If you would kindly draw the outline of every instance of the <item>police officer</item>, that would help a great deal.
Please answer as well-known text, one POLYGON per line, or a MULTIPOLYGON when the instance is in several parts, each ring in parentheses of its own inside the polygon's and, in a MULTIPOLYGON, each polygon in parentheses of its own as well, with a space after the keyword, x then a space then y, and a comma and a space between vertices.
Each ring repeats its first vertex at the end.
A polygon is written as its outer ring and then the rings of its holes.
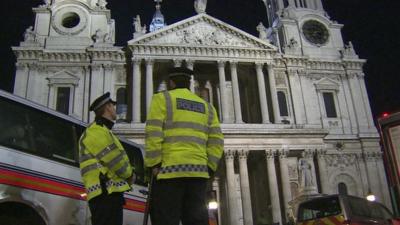
POLYGON ((184 225, 208 225, 208 217, 206 203, 206 191, 207 181, 216 170, 223 151, 223 136, 216 111, 212 105, 196 95, 189 90, 192 70, 185 68, 172 68, 169 72, 168 90, 153 96, 145 127, 146 139, 145 165, 152 170, 156 178, 152 188, 152 199, 150 213, 152 225, 178 225, 180 220, 184 225))
POLYGON ((123 147, 111 130, 114 124, 113 122, 116 118, 115 102, 110 98, 110 93, 109 92, 97 98, 91 105, 89 109, 95 113, 95 121, 89 125, 80 138, 80 165, 81 173, 86 191, 91 215, 92 225, 122 225, 123 221, 123 209, 124 201, 123 192, 130 190, 130 186, 134 179, 134 174, 128 158, 123 147))

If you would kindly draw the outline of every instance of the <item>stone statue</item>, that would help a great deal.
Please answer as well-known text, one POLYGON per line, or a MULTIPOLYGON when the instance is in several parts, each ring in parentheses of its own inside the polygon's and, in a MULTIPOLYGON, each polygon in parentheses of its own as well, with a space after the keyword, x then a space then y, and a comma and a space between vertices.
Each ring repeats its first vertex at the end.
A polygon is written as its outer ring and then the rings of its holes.
POLYGON ((299 166, 300 179, 300 183, 301 187, 305 188, 314 186, 314 183, 312 173, 311 166, 306 159, 302 158, 299 161, 298 168, 299 166))
POLYGON ((28 42, 31 42, 35 40, 36 33, 33 31, 33 27, 31 26, 29 26, 24 33, 24 40, 28 42))
POLYGON ((141 20, 139 15, 137 15, 135 19, 134 17, 133 27, 134 25, 135 33, 140 32, 142 32, 141 20))
POLYGON ((262 22, 260 22, 256 28, 259 33, 259 38, 264 40, 267 39, 267 30, 265 26, 264 26, 262 22))
POLYGON ((98 3, 97 1, 96 6, 100 8, 101 9, 105 9, 107 4, 106 0, 98 0, 98 3))
POLYGON ((195 0, 194 2, 194 6, 195 10, 198 14, 203 13, 205 13, 207 5, 207 0, 195 0))

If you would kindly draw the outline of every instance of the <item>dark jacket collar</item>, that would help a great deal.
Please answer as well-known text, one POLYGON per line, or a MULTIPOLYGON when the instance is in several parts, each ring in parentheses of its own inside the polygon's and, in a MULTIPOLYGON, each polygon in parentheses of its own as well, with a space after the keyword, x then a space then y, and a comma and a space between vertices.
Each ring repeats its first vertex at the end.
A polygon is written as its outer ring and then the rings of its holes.
POLYGON ((115 123, 103 117, 96 117, 95 120, 96 124, 102 126, 104 125, 105 126, 110 130, 111 130, 114 124, 115 123))

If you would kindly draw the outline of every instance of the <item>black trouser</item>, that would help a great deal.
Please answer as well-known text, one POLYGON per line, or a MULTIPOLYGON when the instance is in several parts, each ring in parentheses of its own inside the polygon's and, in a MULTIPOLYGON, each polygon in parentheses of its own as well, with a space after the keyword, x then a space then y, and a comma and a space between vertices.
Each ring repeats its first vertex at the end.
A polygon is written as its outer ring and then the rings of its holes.
POLYGON ((206 197, 207 179, 203 178, 176 178, 174 179, 164 179, 155 181, 152 188, 152 199, 150 213, 152 225, 178 225, 181 220, 183 225, 208 225, 208 214, 206 204, 206 197))
POLYGON ((123 225, 123 206, 125 203, 123 193, 119 193, 105 194, 104 193, 99 196, 95 197, 89 201, 89 206, 91 213, 91 217, 92 225, 123 225))

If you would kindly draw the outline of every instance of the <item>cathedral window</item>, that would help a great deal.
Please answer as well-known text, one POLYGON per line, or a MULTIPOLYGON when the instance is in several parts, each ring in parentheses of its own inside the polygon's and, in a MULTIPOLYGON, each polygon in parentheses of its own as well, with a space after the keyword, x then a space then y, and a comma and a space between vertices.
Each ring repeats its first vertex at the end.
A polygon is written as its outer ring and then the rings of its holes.
POLYGON ((289 116, 288 107, 286 96, 285 92, 281 91, 279 91, 277 92, 278 102, 279 106, 280 116, 285 117, 289 116))
POLYGON ((71 88, 69 87, 59 87, 57 88, 56 105, 56 110, 60 112, 68 115, 70 111, 70 104, 71 88))
POLYGON ((128 107, 127 102, 127 95, 126 88, 122 87, 117 89, 117 95, 116 99, 117 103, 116 107, 117 113, 117 121, 125 121, 127 118, 127 111, 128 107))
POLYGON ((321 94, 323 94, 324 106, 325 104, 326 117, 331 118, 336 118, 337 116, 336 108, 335 105, 335 101, 334 96, 332 92, 325 92, 321 94))

